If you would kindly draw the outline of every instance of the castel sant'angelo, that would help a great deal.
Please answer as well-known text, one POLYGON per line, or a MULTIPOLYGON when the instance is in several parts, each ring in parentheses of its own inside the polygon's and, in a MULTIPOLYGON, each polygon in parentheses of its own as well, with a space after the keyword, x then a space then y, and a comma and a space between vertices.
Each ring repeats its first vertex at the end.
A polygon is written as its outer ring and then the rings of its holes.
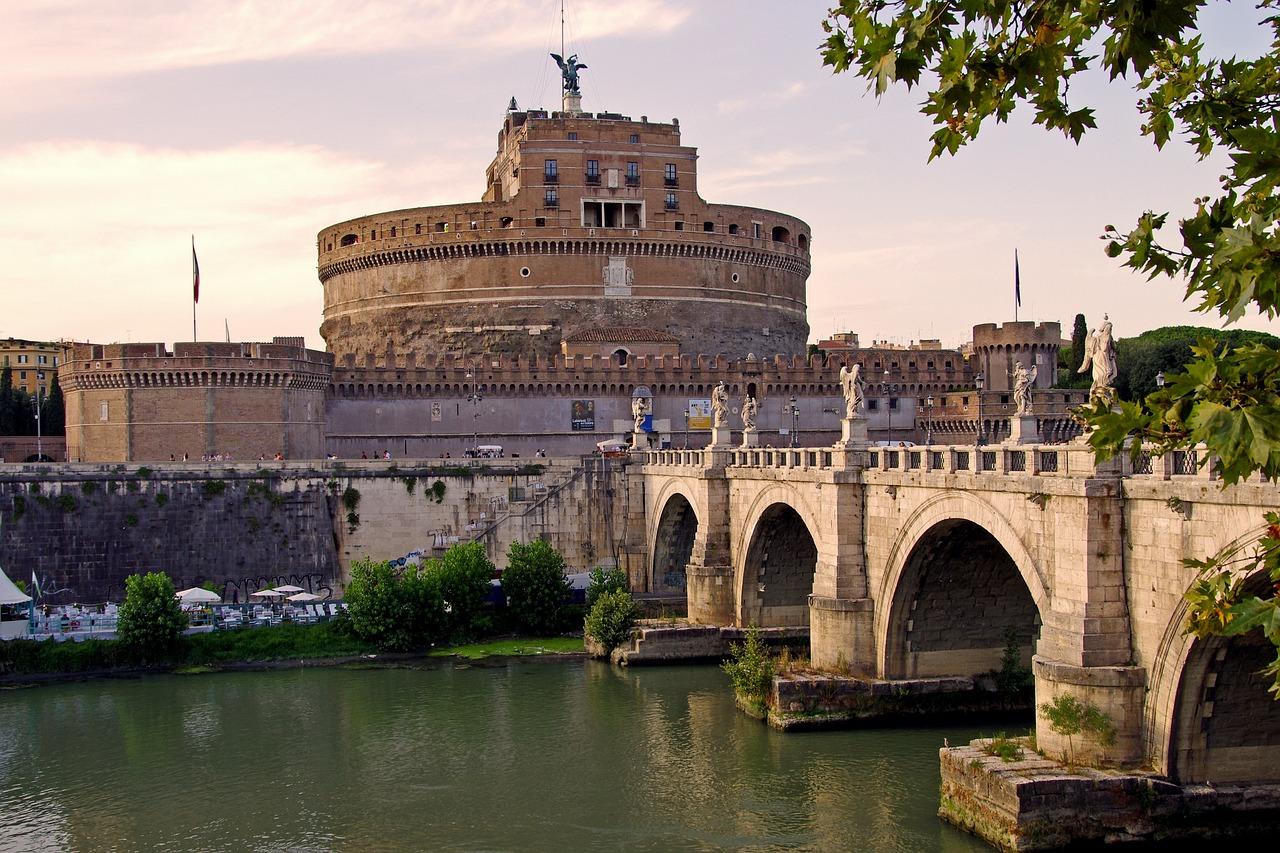
POLYGON ((562 110, 520 110, 512 99, 502 123, 480 201, 364 215, 324 228, 316 237, 327 352, 308 351, 297 338, 261 343, 75 344, 66 352, 59 376, 67 399, 67 457, 73 461, 159 460, 220 454, 242 459, 282 454, 289 458, 458 455, 474 444, 502 445, 508 453, 581 453, 632 430, 632 395, 652 397, 646 438, 652 446, 700 446, 707 442, 706 399, 721 380, 734 400, 757 399, 759 432, 766 443, 828 444, 839 435, 839 366, 857 361, 869 379, 867 414, 873 438, 948 441, 999 438, 1008 412, 1009 375, 1015 363, 1040 367, 1036 397, 1046 439, 1065 437, 1072 427, 1063 415, 1071 395, 1051 391, 1061 339, 1057 322, 976 325, 972 344, 955 351, 932 341, 862 347, 852 333, 818 344, 825 352, 807 356, 806 286, 814 240, 804 220, 772 210, 706 202, 699 192, 697 149, 682 143, 679 122, 582 111, 575 57, 563 63, 562 110))

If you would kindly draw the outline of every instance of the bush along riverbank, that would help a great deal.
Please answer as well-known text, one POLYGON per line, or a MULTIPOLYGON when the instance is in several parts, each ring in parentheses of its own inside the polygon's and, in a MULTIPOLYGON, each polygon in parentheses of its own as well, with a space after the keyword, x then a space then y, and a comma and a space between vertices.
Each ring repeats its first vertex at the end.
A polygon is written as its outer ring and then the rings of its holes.
POLYGON ((397 659, 454 654, 467 657, 581 654, 582 638, 562 635, 580 630, 585 608, 570 604, 562 557, 542 541, 526 545, 513 544, 505 577, 508 608, 496 608, 488 600, 494 568, 477 542, 453 547, 439 559, 398 571, 389 564, 365 560, 354 565, 346 596, 347 610, 336 620, 318 625, 291 624, 184 635, 187 619, 174 596, 173 582, 162 572, 131 576, 126 583, 126 599, 120 610, 118 639, 71 642, 16 640, 0 643, 0 678, 12 682, 31 676, 87 675, 147 671, 206 671, 271 661, 313 664, 355 658, 386 660, 389 652, 397 659))

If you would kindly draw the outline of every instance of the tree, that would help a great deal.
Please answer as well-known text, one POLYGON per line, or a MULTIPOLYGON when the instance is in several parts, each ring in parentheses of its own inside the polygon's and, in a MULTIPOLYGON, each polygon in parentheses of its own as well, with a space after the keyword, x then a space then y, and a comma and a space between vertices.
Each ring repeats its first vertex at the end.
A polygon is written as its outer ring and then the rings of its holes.
POLYGON ((1086 319, 1084 313, 1079 313, 1075 316, 1072 334, 1072 342, 1068 368, 1074 372, 1080 367, 1083 362, 1086 342, 1089 332, 1086 319))
POLYGON ((52 436, 65 434, 65 403, 56 372, 54 372, 47 395, 44 399, 42 411, 42 426, 43 434, 52 436))
MULTIPOLYGON (((843 0, 825 19, 824 62, 838 73, 852 70, 880 95, 895 81, 912 88, 927 80, 930 88, 920 109, 935 124, 930 158, 953 153, 977 137, 985 120, 1005 121, 1020 105, 1033 109, 1035 122, 1077 141, 1095 125, 1093 109, 1073 105, 1072 77, 1092 69, 1133 81, 1144 122, 1140 131, 1162 149, 1176 133, 1203 159, 1216 152, 1227 156, 1217 193, 1192 199, 1193 210, 1170 235, 1167 212, 1146 211, 1128 233, 1109 225, 1102 229, 1107 255, 1144 274, 1178 279, 1198 310, 1234 322, 1251 312, 1273 319, 1280 308, 1280 20, 1280 0, 1259 0, 1271 38, 1270 51, 1250 60, 1206 56, 1197 27, 1203 0, 1150 0, 1146 2, 1012 3, 980 0, 843 0)), ((1166 375, 1166 387, 1110 409, 1101 401, 1082 411, 1092 429, 1088 439, 1100 458, 1149 448, 1158 453, 1205 444, 1226 486, 1258 471, 1273 479, 1280 475, 1280 354, 1258 343, 1232 347, 1209 338, 1194 345, 1184 369, 1166 375)), ((1264 573, 1280 585, 1280 561, 1268 558, 1280 538, 1280 526, 1267 523, 1254 551, 1193 562, 1205 581, 1220 582, 1211 598, 1192 598, 1191 631, 1212 633, 1239 619, 1254 621, 1280 650, 1280 602, 1244 594, 1246 578, 1264 573)), ((1280 651, 1268 669, 1280 698, 1280 651)))
POLYGON ((13 383, 12 368, 6 363, 0 371, 0 435, 15 435, 15 408, 17 403, 13 383))
POLYGON ((125 583, 126 595, 119 611, 116 631, 118 640, 134 656, 144 661, 153 662, 168 659, 176 649, 180 638, 188 623, 187 617, 180 607, 172 580, 164 573, 152 572, 144 575, 134 574, 127 577, 125 583))
POLYGON ((628 639, 633 625, 639 614, 638 608, 629 591, 622 589, 602 591, 593 602, 584 623, 584 633, 603 647, 607 653, 628 639))
POLYGON ((544 540, 539 539, 527 544, 512 541, 508 551, 508 565, 502 575, 502 589, 508 600, 508 606, 517 624, 522 630, 535 635, 546 635, 558 629, 560 609, 569 598, 570 587, 565 575, 565 564, 562 556, 544 540))
POLYGON ((479 621, 495 570, 493 563, 488 559, 484 545, 478 541, 450 546, 441 559, 428 562, 427 573, 433 575, 447 613, 448 633, 452 639, 462 639, 474 634, 480 625, 479 621))

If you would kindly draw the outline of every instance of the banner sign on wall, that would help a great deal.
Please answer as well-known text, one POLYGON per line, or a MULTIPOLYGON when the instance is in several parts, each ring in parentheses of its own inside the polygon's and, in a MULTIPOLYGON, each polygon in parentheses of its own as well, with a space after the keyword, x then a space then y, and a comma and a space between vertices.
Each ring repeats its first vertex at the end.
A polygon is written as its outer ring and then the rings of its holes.
POLYGON ((437 401, 431 403, 431 422, 440 422, 442 419, 441 403, 437 401))
POLYGON ((711 399, 690 399, 688 409, 689 413, 688 426, 689 430, 710 430, 712 425, 711 399))
POLYGON ((572 400, 571 405, 571 428, 575 431, 593 431, 595 427, 595 415, 594 400, 572 400))

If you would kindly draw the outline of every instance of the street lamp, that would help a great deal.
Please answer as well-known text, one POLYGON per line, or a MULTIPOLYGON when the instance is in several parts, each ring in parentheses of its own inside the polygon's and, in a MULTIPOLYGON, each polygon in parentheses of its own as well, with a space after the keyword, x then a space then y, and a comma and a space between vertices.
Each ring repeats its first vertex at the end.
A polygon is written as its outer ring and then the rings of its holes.
POLYGON ((925 401, 927 413, 926 416, 926 446, 931 445, 931 431, 933 411, 935 401, 933 395, 928 395, 925 401))
POLYGON ((1155 380, 1158 389, 1162 389, 1165 385, 1165 376, 1162 371, 1156 373, 1155 380))
POLYGON ((37 427, 37 452, 36 459, 38 462, 43 461, 42 444, 41 393, 42 389, 37 378, 36 389, 36 393, 33 399, 34 415, 37 427))
POLYGON ((982 393, 985 383, 984 375, 980 373, 975 376, 975 385, 977 392, 977 417, 978 421, 977 436, 977 442, 979 445, 983 444, 984 423, 982 417, 982 393))
POLYGON ((689 423, 690 413, 687 408, 682 412, 684 420, 684 449, 688 451, 689 429, 689 423))
POLYGON ((794 448, 798 446, 798 429, 799 411, 796 397, 792 396, 789 401, 789 410, 791 417, 791 425, 790 446, 794 448))
POLYGON ((467 399, 473 406, 473 436, 472 449, 478 456, 478 428, 479 406, 484 397, 478 392, 476 378, 473 373, 467 372, 467 379, 469 380, 470 392, 467 399))
POLYGON ((889 383, 890 370, 886 368, 883 373, 884 380, 881 384, 881 390, 886 399, 887 419, 887 440, 892 441, 892 423, 893 405, 894 401, 891 394, 896 391, 896 386, 889 383))

